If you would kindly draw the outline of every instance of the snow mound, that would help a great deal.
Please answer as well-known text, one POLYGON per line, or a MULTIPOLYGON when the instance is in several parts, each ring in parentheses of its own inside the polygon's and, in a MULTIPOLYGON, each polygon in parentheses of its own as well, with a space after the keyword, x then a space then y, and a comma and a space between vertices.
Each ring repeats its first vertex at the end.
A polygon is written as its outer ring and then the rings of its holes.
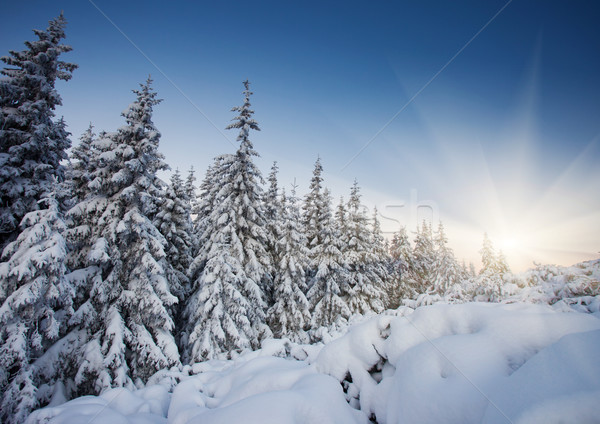
MULTIPOLYGON (((543 378, 556 380, 558 385, 569 376, 570 385, 565 389, 564 394, 580 391, 587 393, 600 389, 588 381, 590 377, 600 382, 600 368, 591 364, 597 360, 598 345, 592 342, 578 344, 578 351, 570 356, 568 348, 564 352, 559 372, 556 362, 544 349, 559 349, 555 345, 562 337, 574 333, 587 332, 600 329, 600 320, 588 314, 557 312, 547 305, 470 303, 455 305, 441 304, 418 308, 414 313, 399 317, 380 316, 354 328, 345 336, 326 345, 315 362, 319 371, 336 377, 342 384, 349 403, 379 423, 480 423, 487 409, 493 409, 504 419, 489 422, 509 422, 505 416, 511 412, 505 405, 521 404, 517 400, 527 403, 521 392, 531 392, 543 378), (534 368, 520 380, 518 370, 533 359, 549 366, 534 368), (503 402, 494 402, 496 397, 503 402)), ((552 392, 538 392, 539 397, 530 400, 541 401, 552 392)), ((580 337, 587 338, 588 332, 580 337)))
POLYGON ((561 311, 546 305, 468 303, 464 304, 441 304, 412 309, 406 308, 376 316, 349 328, 346 333, 323 346, 303 346, 280 340, 270 340, 262 350, 245 354, 229 361, 210 361, 183 368, 179 371, 167 370, 152 379, 153 384, 139 390, 112 389, 97 397, 89 396, 36 411, 29 417, 27 423, 167 423, 171 424, 204 423, 367 423, 371 420, 380 424, 403 423, 510 423, 598 422, 597 405, 600 396, 600 364, 596 358, 600 347, 600 319, 591 314, 561 311))
POLYGON ((491 399, 498 408, 488 408, 484 420, 485 424, 504 423, 508 417, 513 423, 583 423, 600 422, 597 405, 600 400, 600 362, 597 355, 589 355, 593 352, 600 352, 600 330, 566 335, 556 343, 539 352, 522 366, 491 393, 491 399))

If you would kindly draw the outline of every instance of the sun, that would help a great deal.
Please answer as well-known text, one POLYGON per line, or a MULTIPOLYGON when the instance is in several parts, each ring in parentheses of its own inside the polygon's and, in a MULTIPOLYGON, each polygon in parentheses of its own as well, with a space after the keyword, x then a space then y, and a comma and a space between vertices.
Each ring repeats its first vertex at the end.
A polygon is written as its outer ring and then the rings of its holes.
POLYGON ((522 241, 516 236, 505 236, 498 241, 498 246, 502 251, 507 252, 517 250, 523 247, 522 241))

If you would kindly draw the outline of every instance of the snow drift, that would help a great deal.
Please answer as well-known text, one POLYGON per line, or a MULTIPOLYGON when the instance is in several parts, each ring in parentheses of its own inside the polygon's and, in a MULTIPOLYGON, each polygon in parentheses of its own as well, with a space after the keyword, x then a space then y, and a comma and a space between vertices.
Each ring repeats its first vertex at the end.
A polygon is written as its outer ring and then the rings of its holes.
POLYGON ((269 340, 260 351, 249 352, 229 361, 210 361, 157 373, 146 387, 138 390, 111 389, 98 396, 88 396, 35 411, 26 423, 172 423, 367 423, 371 420, 380 423, 504 423, 599 422, 596 405, 600 395, 600 364, 596 358, 600 348, 600 320, 592 314, 562 311, 547 305, 467 303, 454 305, 440 304, 413 309, 403 308, 373 317, 349 328, 346 333, 324 345, 298 345, 285 340, 269 340))

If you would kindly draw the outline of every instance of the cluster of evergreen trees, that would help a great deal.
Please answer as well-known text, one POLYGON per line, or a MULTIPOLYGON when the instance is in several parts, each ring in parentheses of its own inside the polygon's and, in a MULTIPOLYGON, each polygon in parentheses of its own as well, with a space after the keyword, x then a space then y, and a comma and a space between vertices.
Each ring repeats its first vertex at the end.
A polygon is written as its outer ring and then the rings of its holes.
POLYGON ((481 278, 482 295, 493 301, 498 294, 496 277, 506 270, 488 242, 484 247, 484 269, 478 277, 457 264, 441 224, 434 236, 425 222, 411 245, 405 229, 395 235, 388 249, 375 214, 370 219, 360 202, 360 189, 355 181, 347 203, 342 198, 334 212, 330 193, 323 185, 321 162, 317 160, 308 193, 301 203, 294 187, 289 194, 278 186, 276 163, 271 170, 266 191, 263 178, 253 159, 258 156, 250 139, 251 132, 260 130, 251 110, 249 82, 244 81, 244 99, 228 129, 237 130, 239 147, 235 153, 218 156, 208 169, 197 194, 193 169, 184 181, 177 170, 166 185, 156 175, 168 167, 158 150, 160 134, 152 122, 153 108, 160 102, 149 79, 134 91, 136 99, 123 114, 125 125, 115 131, 95 134, 91 125, 67 157, 70 141, 63 120, 54 118, 54 109, 62 102, 54 86, 57 79, 68 80, 76 66, 58 59, 71 48, 62 43, 66 23, 62 14, 44 31, 34 31, 39 40, 26 43, 26 50, 1 58, 7 65, 0 80, 0 301, 0 370, 1 418, 6 422, 21 422, 31 410, 52 400, 99 392, 108 387, 130 387, 145 383, 155 371, 258 347, 266 337, 286 337, 298 342, 309 342, 317 329, 344 321, 354 314, 378 313, 420 293, 445 294, 469 279, 481 278))

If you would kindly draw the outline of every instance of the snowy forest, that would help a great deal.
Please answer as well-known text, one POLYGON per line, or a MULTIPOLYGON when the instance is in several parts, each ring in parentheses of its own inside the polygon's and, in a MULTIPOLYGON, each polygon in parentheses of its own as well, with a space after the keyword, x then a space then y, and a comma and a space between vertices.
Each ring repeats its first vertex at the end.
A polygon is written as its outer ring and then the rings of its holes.
MULTIPOLYGON (((232 108, 232 122, 225 128, 237 134, 238 150, 215 157, 210 167, 198 179, 195 170, 173 171, 169 182, 162 181, 156 173, 170 169, 159 149, 162 135, 152 122, 153 110, 162 102, 149 77, 133 91, 132 102, 122 114, 124 125, 116 129, 96 129, 92 124, 73 146, 66 122, 54 114, 62 99, 55 86, 57 80, 68 81, 78 65, 60 60, 72 48, 64 44, 66 21, 61 14, 44 30, 34 30, 36 40, 26 42, 24 51, 9 51, 0 80, 0 374, 1 422, 89 422, 85 417, 112 409, 92 402, 88 415, 74 416, 68 401, 85 395, 104 396, 108 393, 150 393, 114 406, 125 417, 128 403, 155 398, 159 404, 136 410, 140 422, 200 422, 203 418, 188 412, 172 413, 177 386, 188 382, 187 393, 200 390, 189 378, 221 372, 244 356, 253 361, 262 355, 272 358, 236 383, 243 389, 251 377, 278 369, 280 357, 318 367, 324 399, 335 391, 330 416, 289 422, 414 422, 406 412, 387 409, 376 401, 386 377, 399 372, 399 366, 390 367, 395 350, 378 344, 384 339, 403 343, 412 336, 396 332, 393 321, 424 309, 434 311, 421 322, 450 323, 454 312, 477 318, 482 326, 508 320, 500 311, 517 314, 522 324, 534 315, 565 313, 565 325, 545 326, 546 341, 522 350, 520 362, 563 336, 578 331, 600 330, 600 266, 597 260, 570 268, 543 265, 521 274, 512 274, 501 251, 495 249, 489 237, 482 233, 481 270, 454 257, 442 222, 423 221, 415 233, 403 227, 388 240, 381 231, 377 210, 370 212, 362 204, 359 182, 349 187, 347 197, 334 201, 324 181, 322 160, 317 158, 305 196, 279 182, 277 162, 264 175, 254 162, 259 154, 252 141, 260 128, 253 116, 251 83, 244 81, 240 104, 232 108), (510 308, 512 303, 531 304, 532 311, 510 308), (348 359, 349 354, 363 354, 372 359, 348 359), (497 304, 499 309, 488 309, 480 305, 497 304)), ((266 421, 258 402, 246 421, 231 411, 213 422, 265 422, 288 422, 278 411, 266 421)), ((483 405, 469 416, 449 414, 448 422, 481 422, 483 405)), ((452 334, 467 334, 458 320, 452 334)), ((522 343, 543 331, 533 331, 522 338, 522 343)), ((309 402, 319 404, 317 389, 309 402)), ((440 337, 434 329, 425 338, 440 337)), ((411 391, 396 388, 395 395, 411 391)))

